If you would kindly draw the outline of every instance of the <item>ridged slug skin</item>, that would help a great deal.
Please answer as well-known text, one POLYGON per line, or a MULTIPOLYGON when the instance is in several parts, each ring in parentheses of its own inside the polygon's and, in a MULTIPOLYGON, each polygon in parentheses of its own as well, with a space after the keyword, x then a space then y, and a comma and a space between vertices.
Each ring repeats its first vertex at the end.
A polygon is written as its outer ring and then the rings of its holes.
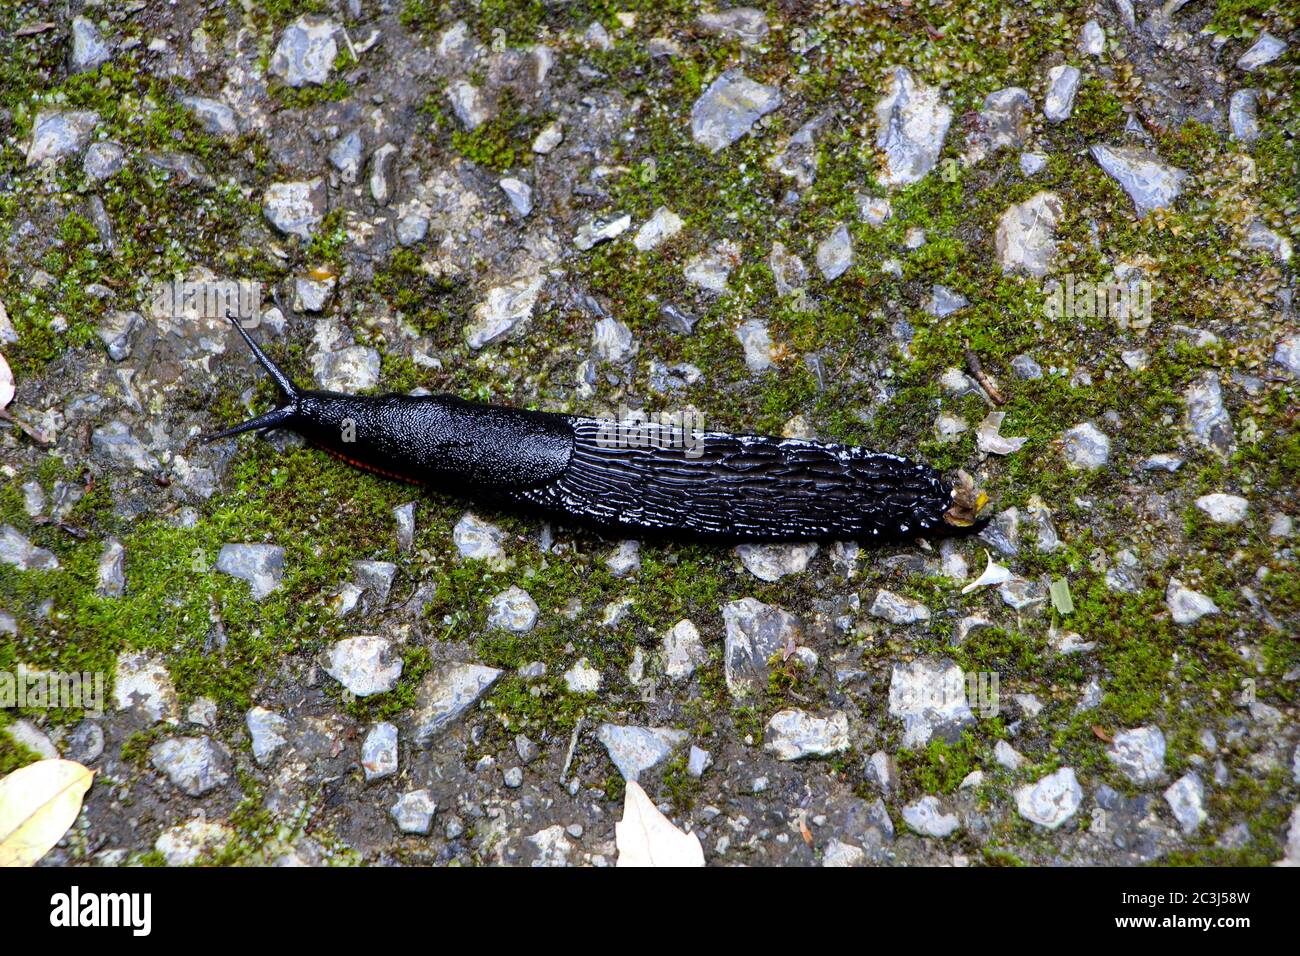
POLYGON ((707 432, 674 442, 611 442, 609 422, 470 402, 451 396, 358 396, 298 389, 237 324, 240 333, 289 401, 283 406, 208 439, 215 440, 251 430, 282 426, 359 467, 493 505, 523 510, 616 533, 732 541, 857 540, 868 542, 965 533, 982 524, 952 519, 960 510, 952 487, 933 469, 900 457, 850 446, 802 440, 707 432))
POLYGON ((572 458, 560 475, 534 487, 505 492, 503 500, 532 506, 548 514, 626 533, 655 533, 692 538, 738 541, 815 540, 889 540, 918 537, 948 530, 942 516, 952 504, 952 490, 934 470, 909 460, 856 447, 801 440, 718 433, 697 434, 689 449, 701 452, 692 458, 685 447, 611 447, 600 439, 606 428, 598 420, 568 417, 574 436, 572 458))

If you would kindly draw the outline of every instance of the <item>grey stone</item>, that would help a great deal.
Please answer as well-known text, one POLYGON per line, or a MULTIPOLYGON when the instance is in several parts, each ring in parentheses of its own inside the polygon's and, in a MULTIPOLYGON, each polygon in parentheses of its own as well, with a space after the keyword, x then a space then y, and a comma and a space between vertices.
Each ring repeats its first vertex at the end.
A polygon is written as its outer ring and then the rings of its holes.
POLYGON ((415 709, 412 716, 413 738, 417 746, 425 746, 449 727, 476 702, 499 677, 502 672, 497 669, 475 664, 454 662, 438 666, 424 679, 417 693, 415 709))
POLYGON ((1030 123, 1031 101, 1028 92, 1020 87, 1009 87, 989 94, 985 97, 976 127, 968 137, 966 158, 967 162, 977 162, 996 151, 1004 149, 1019 149, 1026 140, 1030 123))
POLYGON ((1081 805, 1083 793, 1073 769, 1066 766, 1034 783, 1020 788, 1015 793, 1017 809, 1020 815, 1034 824, 1049 829, 1056 829, 1075 815, 1081 805))
POLYGON ((250 738, 254 759, 259 765, 264 766, 271 762, 276 753, 287 744, 287 735, 289 731, 289 723, 284 717, 266 708, 255 706, 246 713, 245 722, 250 738))
POLYGON ((395 161, 399 151, 397 146, 391 143, 385 143, 374 151, 371 158, 371 171, 369 181, 369 187, 372 199, 380 206, 386 206, 394 196, 396 185, 394 173, 395 161))
POLYGON ((532 190, 529 185, 514 177, 504 177, 498 181, 498 185, 506 197, 514 213, 521 218, 529 215, 533 208, 532 190))
POLYGON ((695 142, 715 153, 737 141, 761 118, 779 107, 782 100, 781 92, 777 87, 760 84, 748 78, 737 68, 722 73, 696 101, 691 110, 691 131, 695 142))
POLYGON ((1048 89, 1044 100, 1043 113, 1048 120, 1055 123, 1068 119, 1072 111, 1074 102, 1081 80, 1081 73, 1076 67, 1068 65, 1058 65, 1048 70, 1048 89))
POLYGON ((697 628, 690 620, 684 618, 667 631, 663 637, 662 652, 664 673, 670 680, 684 680, 692 676, 696 668, 708 659, 697 628))
POLYGON ((1296 379, 1300 379, 1300 333, 1292 333, 1279 339, 1272 358, 1273 362, 1288 372, 1296 379))
POLYGON ((1040 152, 1026 151, 1021 154, 1018 160, 1019 167, 1025 176, 1032 176, 1043 170, 1048 162, 1048 156, 1040 152))
POLYGON ((809 274, 807 268, 799 257, 787 251, 783 243, 774 241, 768 259, 768 264, 772 272, 778 295, 784 297, 803 287, 807 281, 809 274))
POLYGON ((1023 380, 1033 380, 1040 379, 1043 374, 1041 366, 1030 355, 1020 354, 1013 359, 1011 365, 1013 371, 1017 377, 1023 380))
POLYGON ((140 313, 132 311, 114 311, 107 314, 97 328, 97 332, 106 349, 110 359, 116 362, 122 361, 131 356, 133 335, 144 326, 144 320, 140 313))
POLYGON ((466 130, 473 131, 491 118, 492 110, 481 89, 477 86, 465 80, 457 80, 447 87, 447 96, 455 115, 466 130))
POLYGON ((887 590, 879 589, 868 611, 873 616, 898 626, 904 626, 930 620, 930 610, 922 603, 887 590))
POLYGON ((996 744, 994 750, 994 759, 1000 766, 1012 771, 1018 770, 1024 763, 1024 757, 1005 741, 1000 740, 996 744))
POLYGON ((165 864, 170 867, 189 866, 196 864, 225 848, 236 834, 224 824, 195 818, 163 831, 154 842, 154 850, 160 854, 165 864))
POLYGON ((904 822, 915 832, 921 835, 938 838, 945 838, 960 828, 960 822, 955 814, 945 812, 936 796, 926 796, 913 803, 904 807, 902 811, 904 822))
POLYGON ((947 660, 938 661, 919 659, 911 662, 892 665, 888 707, 890 715, 902 719, 904 731, 902 746, 912 749, 925 746, 936 735, 952 742, 959 736, 962 728, 974 722, 974 715, 967 700, 965 674, 959 666, 947 660))
POLYGON ((522 763, 527 765, 533 762, 540 755, 540 751, 536 743, 526 736, 522 734, 518 734, 515 738, 516 751, 522 763))
POLYGON ((230 781, 230 755, 224 746, 214 742, 209 736, 169 738, 154 744, 149 750, 150 763, 168 778, 174 786, 191 796, 198 797, 230 781))
POLYGON ((887 155, 881 182, 888 187, 904 186, 919 181, 935 166, 952 117, 952 109, 942 101, 940 89, 919 84, 905 67, 896 67, 892 73, 889 93, 879 101, 875 109, 878 131, 875 145, 887 155))
POLYGON ((1278 59, 1285 53, 1287 46, 1286 42, 1272 35, 1266 31, 1262 31, 1252 46, 1239 57, 1236 64, 1239 69, 1250 72, 1260 68, 1278 59))
POLYGON ((477 350, 502 339, 523 322, 532 317, 533 311, 545 280, 544 275, 527 275, 516 279, 505 285, 491 289, 484 300, 475 307, 472 322, 466 329, 466 340, 470 348, 477 350))
POLYGON ((224 102, 209 98, 192 96, 180 97, 180 102, 193 113, 198 122, 207 132, 222 136, 233 137, 239 135, 239 127, 234 110, 224 102))
POLYGON ((400 832, 419 835, 429 834, 437 807, 436 802, 430 790, 421 789, 403 793, 389 810, 400 832))
POLYGON ((270 224, 284 234, 297 236, 308 241, 322 221, 326 211, 326 195, 323 180, 318 177, 307 181, 278 182, 270 184, 263 196, 263 214, 270 224))
POLYGON ((650 219, 643 223, 633 238, 633 245, 641 252, 650 251, 680 232, 683 226, 683 220, 675 213, 661 205, 655 211, 650 219))
POLYGON ((180 715, 175 689, 165 664, 159 656, 145 652, 129 652, 118 655, 113 686, 114 707, 119 711, 131 710, 144 715, 152 724, 164 720, 174 724, 180 715))
POLYGON ((783 149, 769 160, 768 167, 784 176, 793 179, 800 188, 807 188, 815 182, 819 163, 818 137, 831 118, 831 114, 825 113, 805 123, 786 143, 783 149))
POLYGON ((1163 163, 1154 153, 1141 147, 1096 145, 1091 147, 1091 154, 1105 172, 1117 181, 1133 201, 1139 216, 1144 216, 1152 210, 1171 206, 1178 197, 1187 174, 1181 170, 1163 163))
POLYGON ((361 745, 361 763, 367 783, 394 775, 398 768, 398 729, 393 723, 381 722, 373 725, 367 733, 361 745))
POLYGON ((120 597, 124 593, 126 585, 124 566, 125 549, 118 539, 108 538, 98 562, 96 593, 104 597, 120 597))
POLYGON ((100 182, 110 178, 118 173, 125 164, 125 150, 118 144, 111 141, 97 141, 88 147, 83 158, 83 171, 91 181, 100 182))
POLYGON ((403 659, 388 638, 374 635, 362 635, 343 639, 332 644, 324 654, 324 669, 349 691, 360 698, 389 691, 396 687, 403 669, 403 659))
POLYGON ((33 123, 31 138, 26 157, 26 165, 51 164, 80 151, 85 146, 100 120, 99 113, 92 111, 56 111, 47 110, 38 113, 33 123))
POLYGON ((1198 497, 1195 502, 1196 507, 1204 513, 1215 523, 1233 525, 1241 523, 1248 514, 1249 504, 1246 499, 1235 495, 1220 493, 1214 493, 1198 497))
POLYGON ((568 690, 572 693, 596 693, 601 687, 601 672, 590 666, 588 660, 584 657, 576 663, 562 675, 568 690))
POLYGON ((349 184, 357 183, 363 159, 363 141, 359 130, 354 130, 336 141, 329 154, 329 160, 338 171, 343 182, 349 184))
POLYGON ((846 225, 842 223, 837 225, 830 235, 818 244, 816 251, 816 263, 826 281, 831 281, 839 277, 854 264, 854 256, 852 240, 846 225))
POLYGON ((565 836, 565 828, 557 824, 526 837, 524 842, 528 845, 530 858, 529 863, 530 867, 547 868, 567 867, 574 847, 565 836))
POLYGON ((307 277, 298 277, 294 279, 295 286, 294 309, 303 312, 320 313, 325 309, 333 293, 336 283, 334 278, 322 281, 307 277))
POLYGON ((1245 235, 1245 244, 1248 249, 1264 251, 1275 259, 1284 263, 1291 259, 1293 252, 1292 245, 1288 239, 1279 233, 1269 228, 1262 220, 1256 219, 1247 225, 1245 235))
POLYGON ((1175 818, 1186 836, 1193 834, 1208 817, 1204 808, 1204 786, 1199 776, 1193 772, 1188 772, 1165 790, 1164 795, 1175 818))
POLYGON ((313 377, 322 390, 349 393, 366 390, 375 387, 379 382, 381 367, 381 357, 376 349, 368 346, 352 345, 333 351, 315 353, 311 358, 313 377))
POLYGON ((1104 466, 1108 463, 1110 455, 1110 439, 1094 425, 1088 421, 1068 429, 1063 435, 1061 447, 1063 456, 1071 468, 1083 470, 1093 470, 1104 466))
POLYGON ((105 751, 105 733, 100 725, 87 718, 77 725, 67 739, 64 754, 66 758, 87 765, 99 759, 105 751))
POLYGON ((1171 578, 1168 584, 1166 594, 1166 602, 1175 623, 1182 625, 1192 624, 1206 616, 1219 614, 1220 610, 1212 599, 1183 585, 1177 578, 1171 578))
POLYGON ((1139 785, 1155 783, 1163 777, 1166 743, 1164 735, 1158 727, 1146 726, 1120 732, 1116 734, 1110 747, 1106 752, 1107 756, 1120 772, 1132 782, 1139 785))
POLYGON ((8 564, 22 571, 39 570, 55 570, 61 567, 56 555, 50 550, 37 547, 24 535, 10 524, 0 526, 0 562, 8 564))
POLYGON ((1243 143, 1252 144, 1258 140, 1261 134, 1257 113, 1259 95, 1256 89, 1241 89, 1232 94, 1229 105, 1229 121, 1233 138, 1243 143))
POLYGON ((738 326, 735 334, 744 350, 746 364, 751 372, 761 372, 773 367, 772 352, 773 344, 767 327, 759 320, 753 319, 745 322, 738 326))
POLYGON ((738 246, 729 241, 722 241, 711 250, 691 257, 683 268, 683 275, 690 283, 706 291, 720 293, 727 292, 727 282, 731 272, 740 261, 740 251, 738 246))
POLYGON ((250 586, 250 595, 255 601, 264 598, 278 587, 284 571, 284 549, 277 545, 233 543, 222 545, 215 565, 217 570, 248 582, 250 586))
POLYGON ((158 460, 132 433, 129 427, 123 421, 115 420, 92 432, 92 447, 96 454, 117 466, 129 467, 142 472, 150 472, 158 470, 161 466, 158 460))
POLYGON ((606 557, 605 563, 611 574, 616 577, 621 578, 631 575, 638 571, 641 565, 640 550, 640 544, 637 540, 622 540, 615 550, 606 557))
POLYGON ((1144 459, 1141 467, 1146 471, 1164 471, 1170 473, 1176 472, 1183 464, 1184 460, 1180 456, 1169 453, 1157 453, 1144 459))
POLYGON ((867 859, 866 854, 861 847, 843 842, 838 839, 832 839, 826 846, 822 856, 822 866, 840 868, 857 867, 866 865, 867 859))
POLYGON ((777 713, 768 721, 764 735, 764 748, 771 751, 781 760, 794 760, 809 756, 821 756, 845 751, 850 747, 847 715, 841 711, 836 711, 828 718, 821 718, 799 709, 785 709, 777 713))
POLYGON ((686 742, 688 736, 685 732, 667 728, 626 726, 604 723, 598 728, 596 736, 625 780, 634 781, 639 779, 640 774, 654 767, 669 757, 686 742))
POLYGON ((899 778, 896 760, 883 751, 876 751, 867 760, 864 767, 864 775, 867 781, 875 785, 885 797, 891 797, 899 788, 899 778))
POLYGON ((541 130, 535 138, 531 147, 534 152, 540 155, 549 155, 563 141, 563 126, 557 121, 549 124, 541 130))
POLYGON ((699 780, 713 763, 711 753, 693 745, 689 751, 687 767, 688 775, 699 780))
POLYGON ((1023 272, 1035 277, 1046 276, 1057 248, 1055 231, 1063 212, 1062 200, 1055 192, 1041 191, 1022 203, 1011 205, 1000 218, 995 234, 995 246, 1002 269, 1006 272, 1023 272))
POLYGON ((1200 378, 1188 386, 1184 394, 1186 405, 1185 425, 1193 442, 1223 454, 1230 452, 1235 442, 1235 436, 1231 418, 1223 403, 1222 391, 1218 376, 1212 371, 1206 371, 1200 378))
POLYGON ((631 222, 630 215, 625 214, 608 219, 594 219, 585 223, 578 229, 574 239, 574 244, 580 251, 587 251, 597 245, 614 239, 620 236, 630 228, 631 222))
POLYGON ((780 608, 748 597, 722 605, 725 633, 724 659, 726 684, 733 697, 740 698, 761 691, 766 685, 768 674, 768 659, 788 645, 794 647, 800 632, 797 618, 780 608))
POLYGON ((340 27, 332 21, 323 17, 303 15, 286 27, 270 59, 269 72, 283 80, 289 86, 297 88, 309 85, 321 85, 329 81, 338 52, 334 36, 340 27))
POLYGON ((736 39, 746 46, 756 46, 768 35, 769 27, 765 12, 749 7, 734 7, 720 11, 704 13, 699 16, 696 21, 700 28, 706 32, 732 39, 736 39))
POLYGON ((1078 46, 1081 52, 1090 56, 1099 57, 1104 53, 1106 36, 1104 30, 1096 19, 1087 21, 1082 29, 1078 46))
POLYGON ((72 41, 69 59, 69 68, 71 73, 78 73, 91 71, 112 58, 113 46, 104 39, 95 23, 82 15, 73 18, 71 29, 71 37, 72 41))
POLYGON ((618 364, 625 361, 637 353, 638 347, 631 330, 626 324, 613 317, 605 317, 596 322, 593 328, 592 343, 593 355, 599 360, 618 364))
POLYGON ((935 284, 932 288, 930 301, 926 304, 926 311, 937 317, 946 317, 968 306, 969 302, 965 297, 939 284, 935 284))
POLYGON ((484 521, 471 512, 466 512, 458 521, 453 530, 453 541, 459 555, 466 559, 497 561, 505 557, 503 546, 505 534, 493 524, 484 521))
POLYGON ((530 631, 535 625, 539 612, 539 607, 529 594, 516 585, 494 596, 489 603, 488 626, 507 630, 518 633, 530 631))
POLYGON ((512 789, 517 789, 522 786, 524 774, 522 768, 518 767, 507 768, 503 773, 503 781, 506 787, 512 789))
POLYGON ((799 544, 743 544, 736 547, 736 552, 747 570, 761 581, 774 582, 785 576, 804 572, 820 547, 815 543, 799 544))

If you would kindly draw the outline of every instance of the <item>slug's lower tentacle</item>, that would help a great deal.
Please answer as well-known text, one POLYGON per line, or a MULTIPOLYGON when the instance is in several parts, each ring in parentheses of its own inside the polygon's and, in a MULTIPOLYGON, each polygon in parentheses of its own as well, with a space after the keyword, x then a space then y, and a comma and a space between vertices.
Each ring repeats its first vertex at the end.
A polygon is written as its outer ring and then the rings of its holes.
POLYGON ((977 514, 983 501, 966 477, 955 489, 933 469, 901 457, 849 446, 801 440, 678 430, 674 441, 620 441, 610 422, 474 403, 451 396, 356 396, 300 389, 260 351, 237 322, 236 327, 283 392, 286 405, 213 436, 212 440, 272 426, 288 428, 343 459, 383 475, 422 483, 439 490, 617 533, 732 541, 855 540, 878 541, 967 533, 982 527, 977 514))

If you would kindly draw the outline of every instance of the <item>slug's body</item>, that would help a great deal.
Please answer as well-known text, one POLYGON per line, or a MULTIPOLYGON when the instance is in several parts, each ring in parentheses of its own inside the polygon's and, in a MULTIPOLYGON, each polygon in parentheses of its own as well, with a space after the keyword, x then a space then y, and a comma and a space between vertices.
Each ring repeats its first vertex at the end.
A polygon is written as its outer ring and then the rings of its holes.
POLYGON ((844 445, 708 432, 690 432, 690 441, 611 442, 610 422, 468 402, 452 396, 358 396, 298 389, 236 323, 236 327, 287 398, 285 406, 212 437, 218 439, 250 430, 283 427, 359 467, 488 503, 617 532, 732 541, 831 540, 891 540, 962 533, 982 524, 974 519, 981 503, 968 484, 953 488, 929 467, 895 456, 844 445))

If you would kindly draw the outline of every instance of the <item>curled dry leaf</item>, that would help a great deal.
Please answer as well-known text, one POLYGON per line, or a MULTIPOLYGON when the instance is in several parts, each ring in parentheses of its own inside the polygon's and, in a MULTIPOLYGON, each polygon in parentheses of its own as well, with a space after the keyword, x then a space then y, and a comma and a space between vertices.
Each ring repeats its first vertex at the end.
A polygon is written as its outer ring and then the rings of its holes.
POLYGON ((6 408, 14 398, 16 392, 14 379, 12 371, 3 354, 0 354, 0 409, 6 408))
POLYGON ((978 578, 963 587, 961 593, 968 594, 983 586, 994 586, 1002 584, 1012 577, 1009 569, 994 562, 989 553, 986 549, 986 568, 978 578))
POLYGON ((76 820, 84 795, 91 785, 94 773, 80 763, 60 759, 46 759, 24 766, 0 780, 0 867, 29 866, 40 860, 63 836, 76 820))
POLYGON ((979 450, 989 454, 1006 455, 1019 450, 1028 441, 1026 437, 1007 438, 1000 435, 1000 429, 1006 413, 999 411, 992 411, 984 418, 976 430, 977 446, 979 450))
POLYGON ((704 865, 703 850, 696 835, 682 832, 663 815, 635 781, 626 783, 624 814, 622 820, 614 825, 618 852, 617 867, 696 867, 704 865))

